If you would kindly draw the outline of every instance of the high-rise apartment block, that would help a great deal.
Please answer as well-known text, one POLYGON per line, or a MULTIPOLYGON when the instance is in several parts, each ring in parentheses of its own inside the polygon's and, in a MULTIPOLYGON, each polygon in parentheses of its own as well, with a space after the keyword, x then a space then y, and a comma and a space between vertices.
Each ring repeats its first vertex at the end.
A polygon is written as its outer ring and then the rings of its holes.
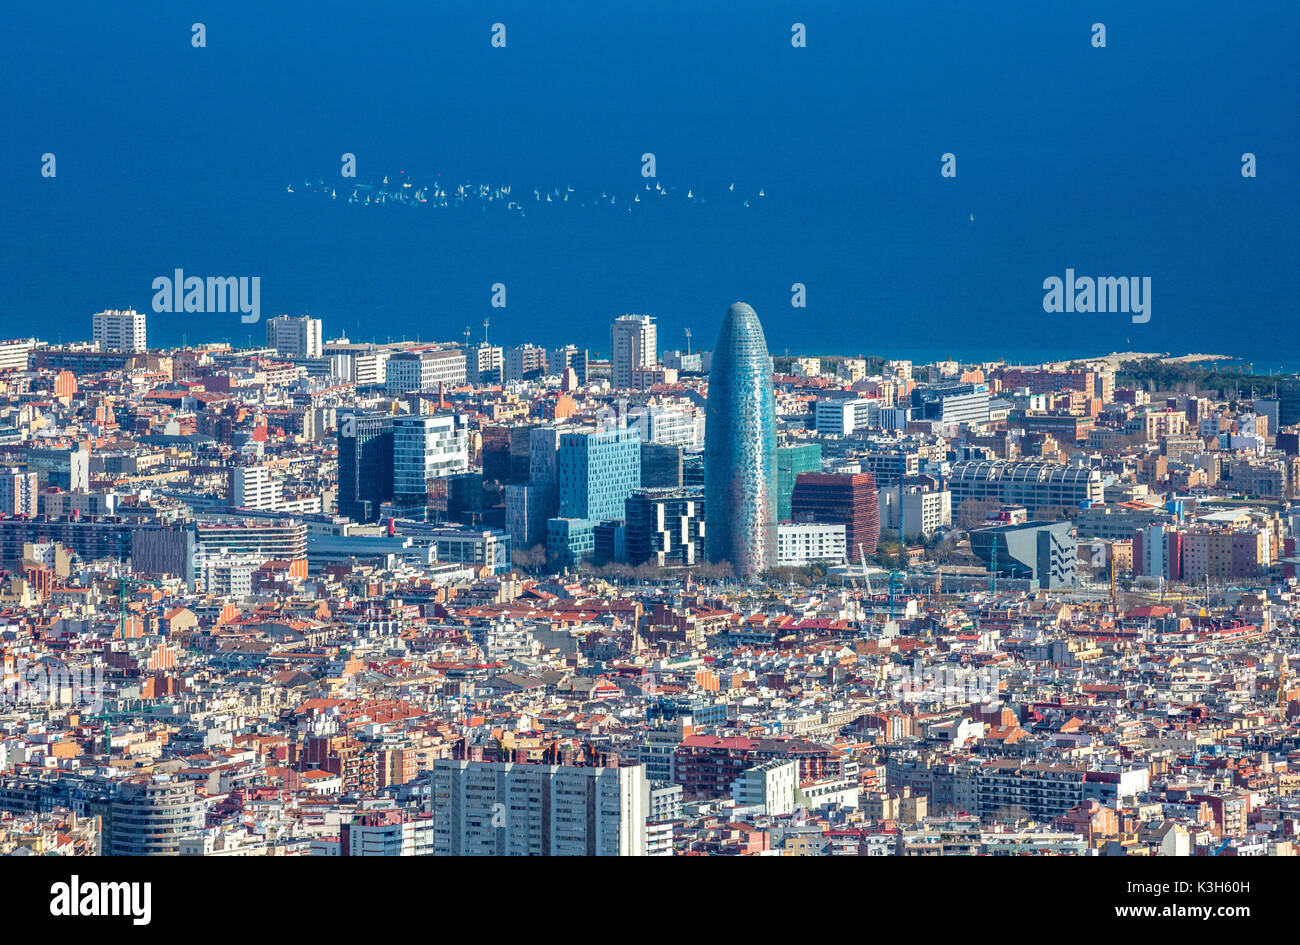
POLYGON ((133 309, 126 310, 108 310, 93 314, 92 319, 92 327, 93 339, 98 345, 101 351, 140 352, 147 350, 146 337, 146 315, 133 309))
POLYGON ((298 358, 313 358, 320 357, 322 352, 322 323, 320 319, 307 316, 295 316, 281 315, 269 319, 266 323, 266 340, 268 347, 272 347, 281 355, 298 358))
POLYGON ((648 315, 623 315, 614 321, 611 331, 611 383, 614 388, 629 388, 633 386, 633 370, 654 367, 658 362, 656 318, 648 315))
POLYGON ((433 762, 434 854, 445 856, 645 856, 646 801, 648 794, 644 765, 620 767, 590 767, 466 761, 444 759, 433 762))

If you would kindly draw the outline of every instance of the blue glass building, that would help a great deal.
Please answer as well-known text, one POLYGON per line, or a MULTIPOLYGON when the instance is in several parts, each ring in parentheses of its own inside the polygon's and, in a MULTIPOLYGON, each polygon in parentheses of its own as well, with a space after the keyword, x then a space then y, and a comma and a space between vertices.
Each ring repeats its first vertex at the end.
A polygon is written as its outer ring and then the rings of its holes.
POLYGON ((557 460, 557 471, 560 517, 598 521, 625 518, 625 501, 640 485, 640 439, 633 431, 620 429, 606 431, 565 433, 560 436, 557 460))
POLYGON ((712 356, 707 406, 705 454, 705 540, 709 561, 729 561, 738 576, 753 577, 776 564, 777 478, 774 394, 770 361, 762 327, 751 305, 739 302, 731 305, 721 327, 712 356))

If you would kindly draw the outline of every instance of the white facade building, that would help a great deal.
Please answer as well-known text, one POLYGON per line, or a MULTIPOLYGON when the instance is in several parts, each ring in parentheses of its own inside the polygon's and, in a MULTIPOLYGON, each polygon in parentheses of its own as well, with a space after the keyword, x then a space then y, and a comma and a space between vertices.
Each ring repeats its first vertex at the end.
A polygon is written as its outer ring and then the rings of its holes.
POLYGON ((865 428, 880 426, 880 404, 876 399, 855 398, 853 399, 824 399, 816 402, 815 411, 815 422, 817 433, 825 435, 848 435, 865 428))
POLYGON ((146 315, 131 309, 126 310, 108 310, 93 314, 92 319, 93 339, 102 351, 141 352, 147 350, 146 339, 146 315))
POLYGON ((36 515, 38 511, 38 474, 18 467, 0 470, 0 515, 36 515))
POLYGON ((614 768, 469 761, 442 759, 433 763, 434 855, 453 856, 496 855, 523 856, 646 856, 646 810, 648 791, 644 765, 614 768))
POLYGON ((388 360, 385 369, 385 389, 391 393, 400 393, 435 390, 440 384, 451 387, 463 385, 467 380, 465 350, 448 348, 440 350, 414 352, 406 351, 394 353, 388 360))
POLYGON ((794 813, 796 792, 798 785, 797 773, 799 765, 793 760, 774 759, 747 769, 733 781, 731 789, 732 796, 738 807, 761 807, 768 816, 780 816, 794 813))
POLYGON ((279 509, 282 489, 280 482, 273 477, 271 469, 263 465, 235 467, 232 471, 230 505, 237 508, 273 511, 279 509))
POLYGON ((295 317, 281 314, 266 321, 266 340, 268 347, 274 347, 278 353, 289 357, 306 358, 320 357, 322 353, 322 323, 320 319, 307 316, 295 317))
POLYGON ((17 339, 13 340, 0 341, 0 371, 15 370, 26 370, 29 362, 29 357, 36 345, 36 339, 17 339))
POLYGON ((846 526, 842 524, 808 523, 780 523, 777 527, 777 564, 784 566, 801 566, 820 561, 842 564, 846 559, 846 526))

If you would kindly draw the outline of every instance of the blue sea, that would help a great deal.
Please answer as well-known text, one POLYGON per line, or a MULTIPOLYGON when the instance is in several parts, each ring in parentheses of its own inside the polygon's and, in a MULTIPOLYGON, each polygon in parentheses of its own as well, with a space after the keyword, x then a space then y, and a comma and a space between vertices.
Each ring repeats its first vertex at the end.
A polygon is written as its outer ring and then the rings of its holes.
MULTIPOLYGON (((658 315, 661 347, 709 347, 728 303, 743 298, 760 312, 772 352, 1038 360, 1125 350, 1236 355, 1267 371, 1300 364, 1295 256, 1300 169, 1295 98, 1300 6, 1294 3, 1122 2, 751 3, 714 9, 672 0, 651 4, 229 2, 29 5, 9 9, 0 35, 3 93, 0 337, 87 338, 91 312, 114 306, 150 310, 155 277, 172 274, 260 276, 262 315, 309 312, 324 319, 327 337, 459 339, 467 326, 499 343, 578 344, 607 353, 611 318, 627 311, 658 315), (535 204, 524 216, 485 209, 347 205, 340 167, 344 152, 357 155, 357 183, 405 173, 417 182, 510 184, 515 198, 553 187, 618 196, 618 205, 535 204), (1077 273, 1151 277, 1151 321, 1139 325, 1120 313, 1090 319, 1043 312, 1044 278, 1077 273), (644 188, 642 154, 651 153, 667 197, 622 207, 644 188), (338 200, 286 187, 323 178, 338 185, 338 200), (1242 178, 1242 153, 1256 154, 1258 177, 1242 178), (807 48, 790 45, 794 21, 806 24, 807 48), (489 306, 493 284, 506 285, 506 308, 489 306), (942 154, 956 155, 956 178, 940 176, 942 154), (193 22, 205 24, 206 48, 190 45, 193 22), (1091 45, 1093 22, 1106 24, 1106 48, 1091 45), (56 155, 57 177, 40 176, 44 153, 56 155), (791 307, 793 284, 806 286, 806 308, 791 307), (496 22, 506 25, 505 48, 490 44, 496 22)), ((151 314, 150 343, 258 340, 261 330, 231 314, 151 314)))

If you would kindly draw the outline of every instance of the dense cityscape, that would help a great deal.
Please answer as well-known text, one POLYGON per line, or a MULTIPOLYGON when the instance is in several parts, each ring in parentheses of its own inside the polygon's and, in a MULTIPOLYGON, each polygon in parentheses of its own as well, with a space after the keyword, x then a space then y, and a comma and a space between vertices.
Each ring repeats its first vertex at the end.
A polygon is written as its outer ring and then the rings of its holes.
POLYGON ((129 309, 88 313, 75 344, 31 338, 0 343, 0 854, 243 856, 501 855, 1292 856, 1300 820, 1300 690, 1291 667, 1300 650, 1295 538, 1300 521, 1300 379, 1224 384, 1195 360, 1113 355, 1043 365, 769 353, 758 312, 739 302, 673 348, 650 315, 611 315, 608 351, 489 342, 488 328, 435 342, 329 340, 327 319, 282 315, 264 321, 265 344, 149 347, 147 315, 129 309))

